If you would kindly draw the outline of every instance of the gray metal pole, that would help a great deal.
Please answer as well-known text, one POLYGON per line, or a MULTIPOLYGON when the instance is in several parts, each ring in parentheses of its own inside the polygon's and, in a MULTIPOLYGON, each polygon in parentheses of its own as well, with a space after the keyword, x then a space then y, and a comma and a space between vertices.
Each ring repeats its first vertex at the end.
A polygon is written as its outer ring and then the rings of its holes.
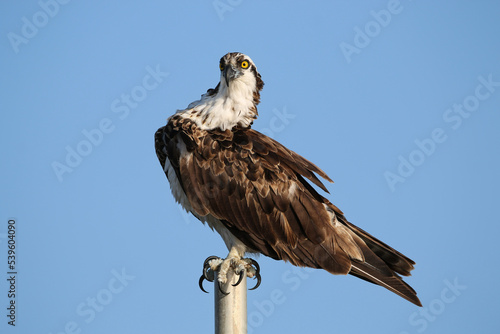
POLYGON ((228 270, 228 280, 226 284, 222 285, 223 290, 230 293, 225 295, 219 291, 217 284, 218 272, 215 272, 214 288, 215 292, 215 334, 247 334, 247 282, 246 271, 243 275, 244 278, 238 286, 234 287, 231 285, 237 282, 238 277, 234 272, 234 270, 228 270))

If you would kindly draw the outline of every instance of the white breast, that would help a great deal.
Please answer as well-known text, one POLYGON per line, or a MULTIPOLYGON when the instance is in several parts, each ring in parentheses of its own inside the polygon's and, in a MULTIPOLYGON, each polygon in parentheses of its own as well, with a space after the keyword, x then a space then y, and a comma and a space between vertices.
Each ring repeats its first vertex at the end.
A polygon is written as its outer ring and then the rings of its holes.
POLYGON ((238 80, 233 82, 230 88, 226 86, 225 81, 221 81, 217 94, 213 96, 206 94, 202 95, 201 99, 193 102, 189 104, 187 109, 177 111, 177 113, 182 113, 184 117, 188 118, 194 121, 199 128, 203 130, 211 130, 217 128, 223 130, 230 129, 236 126, 249 127, 257 116, 257 112, 253 100, 253 90, 255 86, 255 77, 248 75, 238 80))

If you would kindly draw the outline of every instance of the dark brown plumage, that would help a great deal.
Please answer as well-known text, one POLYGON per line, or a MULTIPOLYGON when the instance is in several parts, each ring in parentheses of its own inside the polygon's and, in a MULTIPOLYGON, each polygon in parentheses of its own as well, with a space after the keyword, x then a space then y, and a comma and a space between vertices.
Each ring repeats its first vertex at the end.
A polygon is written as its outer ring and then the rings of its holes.
POLYGON ((215 130, 205 131, 199 129, 193 121, 174 115, 165 127, 160 128, 155 135, 156 152, 163 168, 166 157, 170 161, 193 209, 200 216, 212 215, 221 220, 226 228, 249 248, 277 260, 290 261, 293 265, 324 269, 333 274, 350 274, 385 287, 417 305, 421 305, 414 290, 402 280, 398 274, 408 276, 413 268, 414 262, 408 258, 364 231, 348 222, 340 210, 317 192, 305 179, 310 181, 323 190, 328 191, 315 174, 331 182, 329 177, 315 165, 272 139, 252 129, 240 128, 225 131, 215 130), (187 152, 183 158, 179 150, 184 144, 187 152), (331 224, 331 213, 336 217, 336 224, 331 224))
POLYGON ((167 125, 159 129, 155 135, 156 153, 171 185, 174 197, 187 210, 219 232, 230 249, 234 248, 242 257, 244 252, 261 253, 276 260, 286 260, 294 265, 324 269, 333 274, 349 274, 382 286, 415 304, 421 306, 414 290, 402 280, 401 276, 409 276, 415 262, 347 221, 342 212, 327 199, 318 193, 310 182, 322 190, 328 192, 318 176, 328 181, 333 182, 320 168, 276 141, 250 128, 256 116, 263 81, 251 59, 240 53, 228 53, 220 60, 221 80, 214 89, 209 89, 203 97, 169 118, 167 125))

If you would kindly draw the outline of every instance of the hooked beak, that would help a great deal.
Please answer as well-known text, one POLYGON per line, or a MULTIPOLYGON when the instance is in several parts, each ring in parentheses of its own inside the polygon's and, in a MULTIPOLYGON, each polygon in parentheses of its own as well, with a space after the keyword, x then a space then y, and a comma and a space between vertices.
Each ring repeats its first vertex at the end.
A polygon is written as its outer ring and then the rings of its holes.
POLYGON ((233 66, 229 65, 225 67, 222 73, 223 77, 224 76, 227 86, 229 86, 229 82, 233 80, 234 79, 238 78, 241 74, 239 71, 234 69, 233 66))

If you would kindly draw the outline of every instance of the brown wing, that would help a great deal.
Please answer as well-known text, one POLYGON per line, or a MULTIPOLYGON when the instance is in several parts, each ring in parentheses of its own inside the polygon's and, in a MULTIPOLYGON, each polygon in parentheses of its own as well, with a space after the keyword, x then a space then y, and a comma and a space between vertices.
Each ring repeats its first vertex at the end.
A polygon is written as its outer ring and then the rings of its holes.
POLYGON ((200 131, 193 125, 179 125, 169 128, 168 155, 193 208, 200 217, 210 214, 221 220, 230 231, 249 248, 275 259, 288 261, 295 265, 324 269, 334 274, 350 274, 383 286, 418 305, 419 301, 415 293, 394 271, 406 275, 412 268, 412 261, 345 220, 341 211, 319 194, 305 179, 309 180, 323 190, 328 191, 315 174, 331 181, 325 173, 315 165, 272 139, 254 130, 244 129, 229 131, 200 131), (185 148, 185 153, 179 153, 180 148, 185 148))
MULTIPOLYGON (((324 174, 321 170, 298 155, 288 150, 271 139, 252 130, 240 130, 233 132, 213 132, 203 137, 193 151, 180 158, 179 167, 182 183, 194 210, 200 215, 210 214, 221 220, 232 233, 250 248, 273 258, 287 260, 296 265, 321 267, 315 259, 314 248, 327 239, 331 229, 329 222, 330 218, 323 204, 323 199, 315 193, 311 193, 309 184, 304 181, 303 175, 320 187, 326 189, 313 173, 324 174)), ((347 273, 350 268, 350 260, 344 255, 339 254, 331 269, 336 273, 347 273)))

